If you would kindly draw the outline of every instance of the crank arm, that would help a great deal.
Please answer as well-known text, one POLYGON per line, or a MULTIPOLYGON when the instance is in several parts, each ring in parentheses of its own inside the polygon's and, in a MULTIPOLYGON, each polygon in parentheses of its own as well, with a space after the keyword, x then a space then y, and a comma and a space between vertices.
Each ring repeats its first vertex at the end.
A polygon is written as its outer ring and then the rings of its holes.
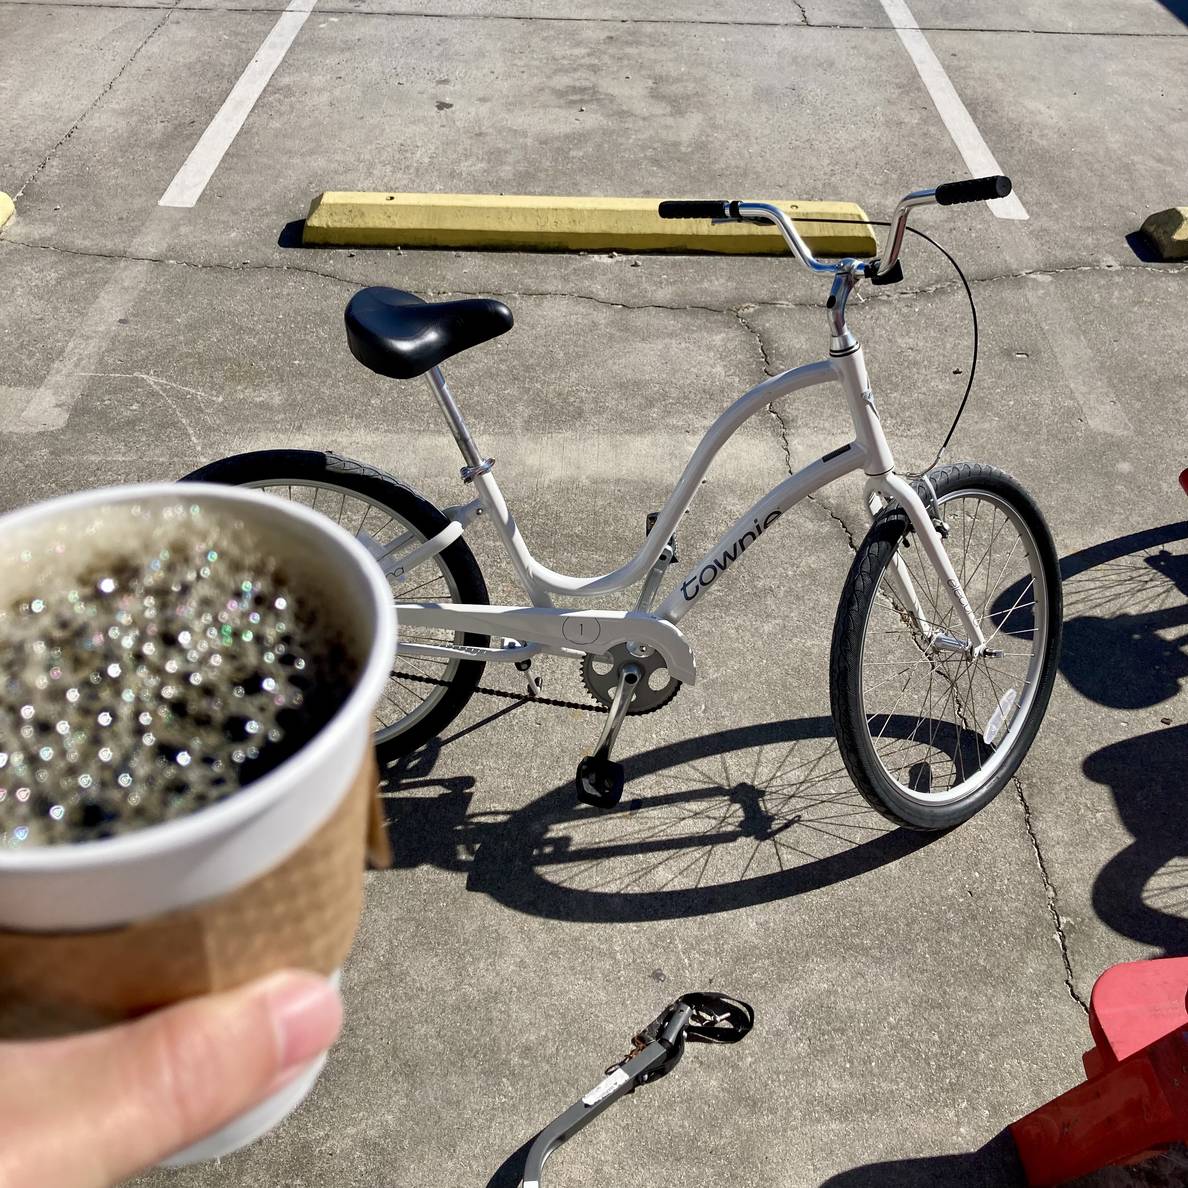
POLYGON ((642 676, 642 670, 637 664, 626 664, 621 670, 615 694, 603 729, 593 754, 607 759, 627 714, 636 686, 642 676))

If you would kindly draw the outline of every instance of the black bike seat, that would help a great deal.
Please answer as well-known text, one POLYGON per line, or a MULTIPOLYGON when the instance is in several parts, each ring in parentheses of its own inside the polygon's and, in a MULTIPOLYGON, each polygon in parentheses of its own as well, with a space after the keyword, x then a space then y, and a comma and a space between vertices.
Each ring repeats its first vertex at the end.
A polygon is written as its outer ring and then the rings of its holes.
POLYGON ((411 293, 377 285, 361 290, 349 301, 345 314, 348 343, 353 356, 375 373, 394 378, 410 378, 423 374, 454 354, 507 332, 513 325, 512 313, 503 302, 492 299, 470 299, 429 304, 411 293))

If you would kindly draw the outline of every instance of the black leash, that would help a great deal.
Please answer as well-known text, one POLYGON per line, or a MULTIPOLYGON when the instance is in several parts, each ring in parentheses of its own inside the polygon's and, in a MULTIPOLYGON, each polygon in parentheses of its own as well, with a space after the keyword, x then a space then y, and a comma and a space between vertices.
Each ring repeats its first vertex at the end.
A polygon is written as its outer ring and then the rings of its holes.
POLYGON ((647 1084, 668 1074, 683 1056, 686 1042, 733 1044, 744 1038, 752 1030, 755 1012, 749 1005, 728 995, 714 991, 684 994, 665 1008, 652 1022, 633 1037, 631 1052, 607 1069, 603 1080, 543 1129, 527 1151, 520 1188, 539 1188, 545 1161, 554 1150, 587 1125, 618 1099, 633 1092, 637 1086, 647 1084))

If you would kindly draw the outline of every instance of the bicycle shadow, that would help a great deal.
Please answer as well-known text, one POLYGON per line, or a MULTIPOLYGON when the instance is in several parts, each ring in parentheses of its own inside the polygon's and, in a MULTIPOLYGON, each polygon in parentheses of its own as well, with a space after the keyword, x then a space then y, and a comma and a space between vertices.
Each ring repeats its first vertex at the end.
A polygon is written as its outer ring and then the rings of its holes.
POLYGON ((1099 918, 1119 933, 1162 951, 1162 955, 1178 955, 1188 952, 1188 813, 1185 806, 1186 778, 1188 771, 1188 725, 1178 725, 1139 735, 1097 750, 1083 762, 1085 776, 1110 788, 1123 824, 1135 840, 1106 863, 1093 883, 1092 902, 1099 918))
MULTIPOLYGON (((1067 601, 1062 671, 1077 692, 1101 705, 1118 710, 1148 710, 1183 696, 1188 662, 1188 521, 1142 530, 1066 557, 1060 564, 1067 601)), ((1188 822, 1184 800, 1188 767, 1188 726, 1177 724, 1112 743, 1087 756, 1081 768, 1088 779, 1110 788, 1121 820, 1134 840, 1106 863, 1093 882, 1092 900, 1097 916, 1116 931, 1169 956, 1188 951, 1188 822)))
MULTIPOLYGON (((1183 696, 1188 673, 1188 521, 1139 530, 1063 557, 1060 566, 1065 598, 1065 619, 1061 671, 1076 692, 1099 705, 1118 711, 1148 710, 1183 696)), ((1098 918, 1119 933, 1170 955, 1188 951, 1188 828, 1184 800, 1188 759, 1188 725, 1174 724, 1102 747, 1082 761, 1085 777, 1110 789, 1120 818, 1134 840, 1105 864, 1094 881, 1092 899, 1098 918)), ((996 609, 1009 606, 1020 593, 1016 587, 996 600, 996 609)))
MULTIPOLYGON (((397 868, 426 864, 465 875, 468 887, 518 911, 571 922, 619 923, 677 919, 723 912, 810 893, 877 869, 925 846, 933 837, 895 828, 868 807, 845 772, 827 715, 770 722, 680 740, 626 758, 628 785, 620 808, 610 813, 582 806, 569 780, 512 812, 474 812, 474 777, 447 771, 452 743, 518 708, 513 702, 441 743, 436 741, 389 770, 385 803, 397 868)), ((1062 669, 1072 685, 1097 701, 1122 708, 1155 704, 1178 692, 1187 673, 1183 637, 1164 638, 1187 620, 1188 556, 1167 547, 1188 540, 1188 522, 1129 534, 1071 555, 1060 563, 1069 615, 1062 669)), ((1138 840, 1103 870, 1102 897, 1114 898, 1157 858, 1172 859, 1165 839, 1182 835, 1174 781, 1181 734, 1171 731, 1165 739, 1145 740, 1166 750, 1167 776, 1144 791, 1128 774, 1140 748, 1087 761, 1086 774, 1112 787, 1125 821, 1138 840)), ((1110 918, 1165 945, 1175 942, 1174 915, 1157 921, 1133 893, 1130 907, 1106 904, 1110 918)), ((916 728, 915 718, 890 724, 889 736, 916 728)), ((1012 619, 1012 631, 1030 631, 1027 615, 1012 619)), ((1018 602, 1019 590, 1002 594, 1003 611, 1018 602)))
MULTIPOLYGON (((383 804, 398 868, 427 864, 466 875, 467 887, 519 912, 570 922, 619 923, 676 919, 713 914, 805 894, 859 876, 923 848, 939 835, 898 829, 868 807, 850 781, 836 747, 831 718, 819 716, 741 727, 670 743, 626 758, 628 784, 621 808, 609 813, 581 805, 569 780, 508 814, 473 812, 474 779, 443 773, 443 747, 435 742, 389 770, 383 804)), ((892 723, 906 735, 916 721, 892 723)))
POLYGON ((1188 540, 1188 521, 1141 531, 1085 549, 1061 560, 1061 572, 1065 593, 1065 626, 1061 671, 1078 692, 1099 704, 1118 709, 1150 708, 1179 694, 1188 675, 1188 635, 1181 633, 1188 626, 1188 550, 1179 553, 1168 547, 1188 540), (1169 639, 1164 633, 1181 632, 1169 639))

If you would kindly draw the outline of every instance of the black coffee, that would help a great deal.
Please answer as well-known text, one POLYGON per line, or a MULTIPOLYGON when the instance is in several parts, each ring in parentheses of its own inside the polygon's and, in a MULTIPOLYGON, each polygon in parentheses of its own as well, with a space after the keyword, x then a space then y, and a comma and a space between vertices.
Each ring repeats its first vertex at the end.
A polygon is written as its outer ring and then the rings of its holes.
POLYGON ((273 556, 258 529, 179 493, 177 504, 103 507, 92 521, 68 522, 6 557, 0 541, 3 589, 20 591, 0 599, 0 849, 88 841, 139 829, 197 811, 234 793, 287 759, 326 724, 355 684, 359 663, 309 581, 301 581, 273 556))

